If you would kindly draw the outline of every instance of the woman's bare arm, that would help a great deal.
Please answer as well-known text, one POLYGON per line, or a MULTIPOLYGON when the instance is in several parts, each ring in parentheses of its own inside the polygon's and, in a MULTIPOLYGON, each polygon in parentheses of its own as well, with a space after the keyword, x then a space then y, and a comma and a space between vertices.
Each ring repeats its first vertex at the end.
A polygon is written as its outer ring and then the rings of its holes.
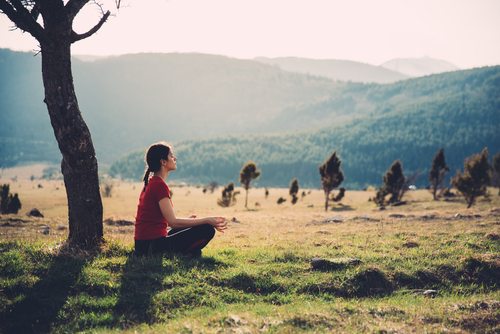
POLYGON ((164 217, 172 228, 183 228, 195 226, 205 224, 209 224, 214 227, 217 231, 222 232, 227 228, 227 221, 225 221, 224 217, 211 217, 195 218, 194 219, 195 215, 190 216, 190 218, 177 218, 174 209, 169 198, 166 197, 159 201, 160 209, 164 217))

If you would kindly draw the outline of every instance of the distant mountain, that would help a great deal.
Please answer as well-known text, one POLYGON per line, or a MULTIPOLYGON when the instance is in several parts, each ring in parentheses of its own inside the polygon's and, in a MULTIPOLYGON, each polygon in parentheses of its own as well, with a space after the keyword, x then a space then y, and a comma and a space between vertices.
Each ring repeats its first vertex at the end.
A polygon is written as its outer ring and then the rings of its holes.
POLYGON ((276 66, 287 71, 326 77, 335 80, 368 83, 390 83, 410 78, 409 76, 393 70, 354 61, 326 59, 322 60, 301 58, 292 57, 274 58, 258 57, 253 60, 263 63, 276 66))
MULTIPOLYGON (((280 133, 224 136, 214 138, 184 141, 175 144, 179 168, 169 176, 170 180, 206 184, 214 180, 222 184, 231 181, 238 183, 239 171, 248 160, 255 161, 262 173, 254 186, 265 187, 288 187, 292 178, 298 178, 300 187, 317 189, 320 185, 318 166, 336 149, 341 160, 345 178, 343 185, 348 189, 361 189, 369 185, 377 186, 382 184, 382 176, 397 158, 402 162, 405 175, 421 172, 416 183, 419 189, 428 185, 428 175, 434 155, 441 147, 445 148, 446 161, 451 171, 446 178, 447 185, 457 169, 462 169, 465 158, 481 152, 484 147, 488 148, 490 158, 500 150, 500 66, 445 73, 384 85, 359 85, 345 88, 347 101, 352 95, 351 108, 368 103, 375 107, 372 113, 344 123, 306 130, 298 130, 280 133)), ((143 160, 145 148, 124 156, 112 165, 110 171, 112 175, 139 180, 142 176, 145 166, 143 160)), ((336 99, 343 99, 342 95, 298 111, 291 117, 282 119, 285 125, 295 120, 296 115, 304 115, 299 121, 305 121, 308 114, 311 118, 325 117, 329 106, 337 104, 336 99)))
POLYGON ((401 73, 411 77, 419 77, 434 74, 453 71, 460 70, 460 68, 451 63, 442 60, 434 59, 427 57, 417 58, 395 59, 391 60, 379 66, 383 68, 401 73))
POLYGON ((104 56, 86 55, 72 55, 73 58, 85 62, 93 62, 97 60, 101 60, 110 57, 108 56, 104 56))
MULTIPOLYGON (((72 63, 76 93, 82 114, 91 131, 99 162, 110 163, 129 151, 160 140, 175 141, 228 134, 263 132, 266 124, 285 108, 296 105, 313 103, 324 100, 336 89, 346 85, 325 78, 287 72, 272 66, 249 60, 243 60, 213 55, 172 53, 168 54, 132 54, 83 62, 74 57, 72 63)), ((0 167, 11 166, 18 163, 45 160, 53 162, 61 159, 43 100, 40 59, 29 53, 0 49, 0 167)))
MULTIPOLYGON (((144 147, 161 140, 174 142, 180 154, 179 169, 176 177, 197 182, 213 179, 224 183, 241 169, 242 163, 253 158, 267 171, 260 178, 260 184, 288 186, 291 174, 300 179, 301 185, 317 186, 317 165, 337 147, 344 162, 348 186, 353 189, 380 182, 381 175, 397 157, 402 157, 405 170, 425 172, 426 162, 443 144, 453 170, 462 166, 464 157, 480 151, 486 145, 492 155, 500 144, 498 127, 500 114, 500 66, 438 74, 385 84, 334 81, 324 77, 288 72, 277 67, 253 61, 201 54, 139 54, 105 58, 89 62, 72 59, 75 88, 82 114, 90 129, 100 165, 112 163, 129 152, 139 149, 143 159, 144 147)), ((0 49, 0 168, 31 162, 57 162, 61 159, 43 100, 40 59, 32 54, 0 49)), ((119 168, 116 172, 129 179, 127 175, 119 168)), ((143 162, 139 161, 139 170, 144 170, 143 162)))

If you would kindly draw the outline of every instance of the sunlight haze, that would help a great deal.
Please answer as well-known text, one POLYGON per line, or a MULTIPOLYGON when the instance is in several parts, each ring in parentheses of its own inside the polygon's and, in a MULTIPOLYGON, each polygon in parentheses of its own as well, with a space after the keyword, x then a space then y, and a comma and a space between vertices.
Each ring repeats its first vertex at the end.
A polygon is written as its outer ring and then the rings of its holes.
MULTIPOLYGON (((420 58, 425 56, 450 62, 463 69, 500 64, 500 1, 492 0, 464 1, 394 1, 390 0, 374 1, 365 0, 351 1, 316 0, 308 1, 260 0, 249 1, 221 0, 208 1, 194 0, 129 0, 122 3, 122 7, 117 11, 112 1, 105 0, 106 8, 115 13, 96 35, 73 45, 72 54, 96 55, 100 56, 147 52, 192 52, 223 55, 236 58, 249 59, 260 56, 269 57, 297 57, 317 59, 343 59, 378 65, 396 58, 420 58)), ((21 51, 38 50, 37 43, 31 35, 18 31, 10 31, 12 24, 3 13, 0 17, 0 47, 21 51)), ((97 23, 101 14, 97 6, 88 4, 76 19, 74 27, 78 33, 83 33, 97 23)))

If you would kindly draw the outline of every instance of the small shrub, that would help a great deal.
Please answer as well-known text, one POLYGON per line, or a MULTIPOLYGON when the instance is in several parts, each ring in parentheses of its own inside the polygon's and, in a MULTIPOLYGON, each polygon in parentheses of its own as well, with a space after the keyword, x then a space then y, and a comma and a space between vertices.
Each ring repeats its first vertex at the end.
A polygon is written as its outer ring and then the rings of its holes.
POLYGON ((478 197, 487 195, 487 187, 491 180, 490 174, 491 166, 488 160, 488 153, 486 148, 484 148, 481 155, 475 154, 471 157, 467 158, 464 164, 464 171, 463 175, 458 169, 456 176, 451 179, 451 183, 456 190, 465 198, 469 209, 475 202, 478 197))
POLYGON ((22 205, 18 197, 18 194, 10 194, 10 185, 8 184, 4 184, 1 188, 1 196, 0 205, 1 213, 4 214, 17 214, 22 205))
POLYGON ((101 184, 101 192, 103 197, 112 197, 112 193, 114 186, 114 181, 111 179, 107 178, 103 180, 101 184))
POLYGON ((217 204, 222 207, 227 207, 232 206, 236 204, 236 195, 240 193, 238 191, 234 192, 234 186, 233 182, 231 182, 227 185, 226 185, 222 191, 222 195, 220 199, 217 199, 217 204))

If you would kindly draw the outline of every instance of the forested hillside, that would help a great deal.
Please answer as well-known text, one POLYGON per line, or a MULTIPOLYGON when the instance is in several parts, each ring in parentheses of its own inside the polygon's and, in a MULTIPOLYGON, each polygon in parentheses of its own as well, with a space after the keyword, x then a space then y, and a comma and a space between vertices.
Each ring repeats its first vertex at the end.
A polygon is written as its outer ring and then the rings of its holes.
MULTIPOLYGON (((332 81, 325 78, 287 72, 272 66, 248 60, 242 60, 219 56, 199 54, 173 54, 136 54, 100 59, 93 62, 84 62, 74 59, 73 68, 75 87, 82 114, 91 131, 98 158, 101 163, 110 163, 129 151, 161 139, 178 140, 230 134, 261 132, 262 126, 288 106, 311 103, 326 99, 332 91, 347 84, 332 81)), ((2 49, 0 55, 1 88, 0 93, 1 126, 0 141, 2 152, 0 167, 5 167, 28 161, 58 161, 60 157, 43 100, 43 92, 41 80, 40 57, 34 57, 32 53, 15 52, 2 49)))
POLYGON ((61 159, 50 123, 46 107, 43 102, 44 96, 41 72, 40 57, 34 57, 32 53, 16 52, 0 48, 0 168, 12 166, 19 161, 56 161, 61 159))
MULTIPOLYGON (((381 183, 381 176, 394 160, 400 158, 406 173, 420 170, 419 184, 427 184, 427 172, 435 152, 443 145, 453 174, 463 163, 464 157, 480 152, 486 145, 492 155, 498 151, 500 79, 498 66, 438 74, 384 85, 333 81, 325 78, 287 72, 273 66, 219 56, 196 54, 137 54, 97 60, 93 62, 73 61, 76 90, 83 116, 90 128, 101 169, 129 152, 140 149, 139 158, 123 158, 113 166, 112 172, 125 178, 139 179, 144 169, 142 158, 144 148, 153 142, 164 140, 175 142, 180 161, 174 178, 203 183, 216 180, 220 183, 237 180, 237 174, 246 161, 255 159, 263 173, 257 184, 287 187, 293 177, 298 177, 301 186, 319 186, 317 167, 337 147, 346 176, 345 184, 352 189, 381 183)), ((32 54, 0 49, 0 169, 21 163, 47 161, 58 163, 60 156, 44 103, 40 69, 40 58, 32 54)))
POLYGON ((407 80, 385 85, 352 83, 332 91, 329 98, 320 102, 287 107, 268 124, 269 129, 280 131, 304 128, 303 124, 308 124, 309 127, 333 124, 340 119, 349 120, 355 117, 385 113, 395 109, 404 110, 413 105, 418 104, 432 105, 432 103, 440 104, 444 101, 456 103, 457 95, 475 93, 471 96, 464 95, 464 98, 476 97, 476 94, 481 94, 479 98, 484 99, 485 103, 495 98, 494 94, 499 88, 495 78, 499 67, 486 67, 472 70, 450 72, 407 80))
MULTIPOLYGON (((463 166, 465 158, 487 147, 491 156, 500 150, 500 66, 441 74, 387 85, 360 86, 351 88, 360 96, 360 91, 364 91, 364 99, 374 102, 379 101, 371 114, 343 124, 310 130, 295 131, 281 134, 232 136, 223 136, 211 139, 182 141, 175 144, 179 168, 168 177, 174 180, 204 183, 215 180, 220 183, 237 182, 239 171, 245 162, 253 159, 263 172, 256 185, 287 187, 292 179, 298 177, 301 187, 320 187, 318 167, 336 148, 341 159, 345 178, 344 186, 350 189, 360 189, 368 185, 378 185, 382 183, 382 176, 396 159, 401 159, 406 176, 418 171, 421 175, 416 183, 420 188, 428 184, 427 177, 434 155, 440 148, 444 146, 447 162, 451 169, 447 179, 463 166)), ((112 175, 120 175, 124 178, 140 179, 144 170, 144 149, 128 154, 114 164, 110 171, 112 175)), ((309 110, 321 110, 321 104, 309 106, 309 110)))

